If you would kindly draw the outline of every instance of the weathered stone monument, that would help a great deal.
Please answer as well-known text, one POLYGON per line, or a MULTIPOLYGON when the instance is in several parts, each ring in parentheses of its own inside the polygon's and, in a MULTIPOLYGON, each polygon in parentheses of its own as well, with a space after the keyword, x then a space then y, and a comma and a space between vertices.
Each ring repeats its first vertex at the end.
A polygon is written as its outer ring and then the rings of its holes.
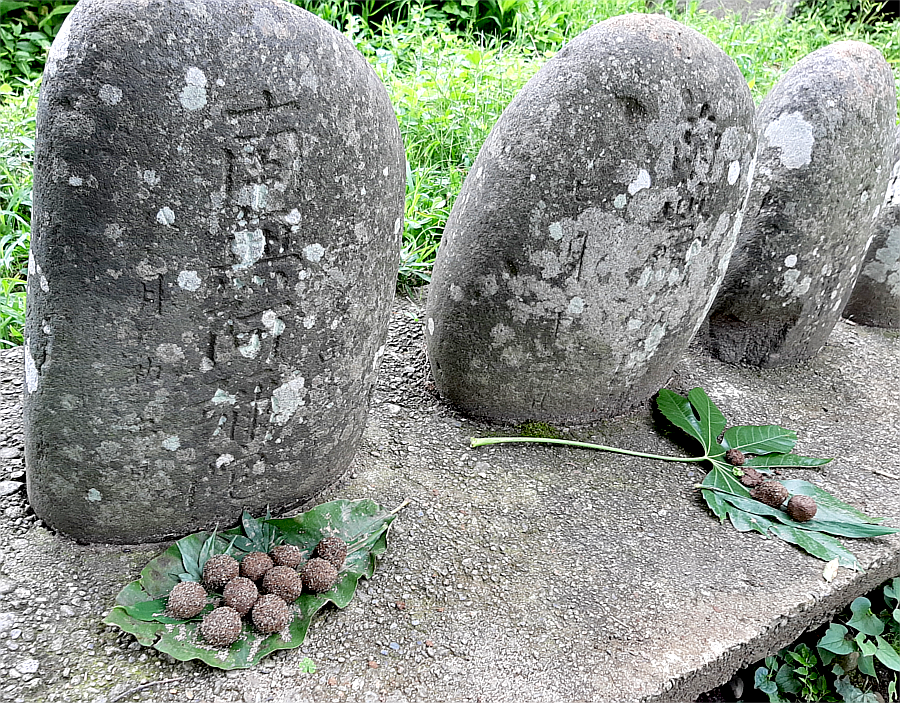
POLYGON ((640 14, 615 17, 586 30, 543 67, 504 112, 485 143, 454 206, 442 240, 429 293, 426 323, 428 351, 438 391, 450 402, 467 413, 494 418, 587 421, 618 414, 648 399, 665 381, 703 319, 725 271, 736 238, 755 145, 754 107, 746 82, 732 60, 699 33, 661 16, 640 14))
POLYGON ((243 508, 274 511, 308 501, 346 471, 364 426, 369 395, 383 345, 396 275, 404 192, 404 151, 386 90, 349 41, 315 16, 278 0, 82 0, 68 18, 49 54, 38 110, 32 243, 26 336, 26 455, 29 497, 38 516, 79 541, 144 542, 235 521, 243 508))
POLYGON ((857 42, 841 42, 819 49, 803 59, 780 80, 760 106, 757 117, 759 140, 756 172, 738 244, 721 291, 710 313, 708 341, 712 353, 726 361, 773 367, 803 362, 817 353, 838 321, 862 266, 875 217, 884 200, 895 130, 896 99, 891 69, 876 48, 857 42))
POLYGON ((900 328, 900 128, 896 128, 892 157, 892 170, 883 205, 877 215, 873 236, 858 279, 843 314, 847 318, 866 325, 891 328, 900 328))

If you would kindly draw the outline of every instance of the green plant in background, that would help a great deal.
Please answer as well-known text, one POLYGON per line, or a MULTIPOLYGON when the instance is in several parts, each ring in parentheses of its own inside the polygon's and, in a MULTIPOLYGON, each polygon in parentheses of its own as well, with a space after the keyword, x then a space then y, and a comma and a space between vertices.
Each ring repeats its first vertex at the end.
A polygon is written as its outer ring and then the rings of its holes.
POLYGON ((848 703, 877 703, 883 700, 893 703, 897 697, 897 685, 900 668, 900 601, 900 578, 894 578, 870 594, 885 606, 874 613, 871 599, 864 597, 856 598, 829 626, 821 637, 805 637, 806 641, 768 657, 754 672, 754 687, 766 694, 770 703, 834 701, 848 703), (891 678, 885 681, 879 681, 875 661, 880 664, 891 678), (887 697, 875 694, 874 687, 880 684, 887 697))
POLYGON ((591 449, 657 460, 680 462, 707 462, 711 468, 698 488, 711 511, 724 523, 726 517, 739 532, 757 531, 765 537, 771 535, 795 545, 809 554, 826 561, 834 560, 846 568, 859 569, 858 560, 835 537, 865 538, 898 533, 900 529, 879 526, 881 519, 870 517, 808 481, 792 480, 780 482, 790 494, 812 497, 818 507, 813 519, 797 521, 780 509, 754 499, 739 479, 747 468, 764 474, 776 468, 808 468, 822 466, 832 460, 801 456, 791 453, 797 439, 796 432, 775 425, 726 427, 726 419, 702 388, 693 388, 686 398, 662 388, 657 395, 657 407, 666 419, 700 444, 702 455, 693 457, 664 456, 572 440, 537 437, 492 437, 471 439, 471 447, 503 443, 539 442, 591 449), (725 458, 732 450, 744 455, 741 467, 731 465, 725 458))
POLYGON ((69 12, 75 4, 58 0, 0 0, 0 76, 17 75, 30 80, 39 77, 43 69, 47 51, 69 12))

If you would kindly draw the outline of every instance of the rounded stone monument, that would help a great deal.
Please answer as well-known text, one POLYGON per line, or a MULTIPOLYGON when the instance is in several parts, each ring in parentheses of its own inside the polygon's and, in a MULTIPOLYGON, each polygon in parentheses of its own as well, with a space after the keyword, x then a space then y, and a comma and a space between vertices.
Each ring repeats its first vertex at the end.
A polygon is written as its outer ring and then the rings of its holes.
POLYGON ((723 285, 710 313, 707 341, 712 354, 725 361, 771 367, 800 363, 813 357, 823 346, 847 303, 862 266, 874 221, 882 204, 890 172, 896 113, 896 96, 892 71, 878 50, 864 43, 847 41, 824 47, 807 56, 786 73, 761 104, 756 118, 759 141, 756 172, 738 244, 723 285))
POLYGON ((892 158, 892 170, 883 204, 876 218, 872 239, 858 279, 843 314, 846 318, 865 325, 888 328, 900 328, 900 128, 896 128, 892 158))
POLYGON ((468 414, 506 420, 534 419, 585 422, 622 413, 650 398, 664 383, 703 319, 723 276, 736 239, 755 146, 754 107, 746 82, 732 60, 700 34, 660 15, 633 14, 607 20, 582 33, 546 64, 509 105, 488 137, 456 201, 443 236, 428 297, 426 328, 428 351, 437 389, 449 402, 468 414))
POLYGON ((404 193, 404 150, 388 96, 372 70, 347 39, 315 16, 278 0, 82 0, 67 19, 49 54, 38 107, 32 244, 25 349, 25 424, 28 491, 34 510, 45 522, 77 540, 124 543, 156 540, 238 520, 241 509, 278 511, 310 500, 347 470, 365 423, 367 404, 383 346, 396 276, 404 193))

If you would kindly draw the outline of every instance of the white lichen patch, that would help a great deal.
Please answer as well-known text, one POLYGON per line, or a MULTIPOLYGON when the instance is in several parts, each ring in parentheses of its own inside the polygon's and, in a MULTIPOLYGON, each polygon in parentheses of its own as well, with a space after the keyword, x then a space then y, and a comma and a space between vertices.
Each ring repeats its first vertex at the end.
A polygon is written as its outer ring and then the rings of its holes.
POLYGON ((175 222, 175 214, 172 209, 167 206, 163 206, 158 212, 156 216, 156 221, 163 226, 172 226, 175 222))
POLYGON ((795 169, 807 165, 811 162, 811 154, 814 143, 813 125, 806 121, 800 112, 783 113, 765 128, 765 136, 769 146, 781 149, 780 160, 784 168, 795 169))
POLYGON ((491 344, 492 348, 496 348, 508 345, 515 337, 515 331, 509 326, 499 322, 493 326, 490 333, 491 339, 491 344))
POLYGON ((217 468, 233 463, 235 459, 232 454, 227 453, 219 456, 216 460, 215 464, 217 468))
POLYGON ((248 342, 242 345, 238 346, 238 351, 243 357, 253 359, 257 357, 261 348, 261 344, 259 336, 255 331, 251 336, 248 342))
POLYGON ((169 451, 175 451, 180 449, 181 445, 180 441, 180 437, 176 435, 170 435, 165 437, 161 443, 162 448, 169 451))
POLYGON ((864 266, 862 274, 878 283, 888 284, 892 295, 900 297, 900 226, 895 226, 889 231, 883 246, 875 250, 875 258, 864 266))
POLYGON ((558 241, 561 240, 564 234, 561 222, 555 222, 550 224, 548 228, 550 237, 554 240, 558 241))
POLYGON ((434 334, 435 325, 434 320, 433 318, 429 317, 427 323, 426 327, 429 334, 432 335, 434 334))
POLYGON ((324 255, 325 251, 324 247, 318 243, 313 243, 303 248, 303 254, 307 260, 315 263, 321 261, 324 255))
POLYGON ((265 310, 262 314, 261 319, 263 326, 274 336, 279 336, 285 331, 285 323, 277 315, 274 310, 265 310))
POLYGON ((317 316, 314 312, 310 314, 305 316, 302 320, 302 324, 305 329, 312 329, 315 325, 317 320, 317 316))
POLYGON ((83 185, 83 178, 74 175, 69 177, 68 181, 69 185, 75 187, 79 187, 83 185))
POLYGON ((177 281, 180 288, 193 292, 197 291, 201 285, 201 280, 196 270, 182 270, 178 276, 177 281))
POLYGON ((624 194, 618 194, 614 200, 614 207, 617 209, 622 209, 626 207, 627 203, 627 196, 624 194))
POLYGON ((798 269, 790 269, 784 272, 783 279, 783 284, 779 292, 780 295, 785 296, 798 297, 804 295, 809 291, 813 279, 809 276, 805 276, 801 279, 802 272, 798 269))
POLYGON ((784 260, 784 266, 788 268, 794 268, 798 262, 798 258, 795 254, 791 254, 786 256, 784 260))
POLYGON ((284 217, 285 222, 290 225, 299 225, 302 220, 302 215, 298 209, 294 208, 286 215, 284 217))
POLYGON ((231 267, 236 270, 246 269, 255 264, 263 256, 265 249, 265 236, 261 229, 250 231, 242 230, 234 233, 234 240, 231 246, 232 253, 238 258, 238 262, 231 267))
POLYGON ((642 190, 650 188, 651 184, 651 180, 650 175, 646 169, 640 169, 636 178, 629 184, 627 189, 630 195, 634 195, 642 190))
POLYGON ((734 185, 737 181, 739 177, 741 169, 740 162, 736 160, 730 163, 727 177, 729 185, 734 185))
POLYGON ((211 399, 211 402, 216 405, 229 404, 234 405, 237 399, 236 395, 227 393, 227 392, 218 388, 211 399))
POLYGON ((103 84, 100 89, 98 94, 101 101, 110 106, 118 105, 121 101, 124 94, 121 89, 110 84, 103 84))
POLYGON ((39 371, 31 352, 29 343, 26 341, 24 354, 25 360, 25 373, 26 387, 29 393, 33 394, 37 391, 39 384, 39 371))
POLYGON ((156 348, 156 357, 162 362, 168 364, 174 364, 182 362, 185 360, 185 355, 181 347, 173 343, 161 343, 156 348))
POLYGON ((685 261, 689 262, 701 252, 702 248, 702 242, 698 239, 694 239, 688 249, 685 255, 685 261))
POLYGON ((238 195, 237 200, 238 205, 249 207, 257 212, 264 210, 268 201, 268 187, 264 184, 253 184, 242 187, 238 195))
POLYGON ((143 171, 141 175, 141 180, 146 184, 152 187, 158 185, 161 179, 156 173, 156 171, 151 169, 143 171))
POLYGON ((271 421, 277 425, 283 425, 288 422, 298 409, 305 404, 304 395, 305 378, 297 377, 283 384, 274 390, 271 399, 271 421))
POLYGON ((572 298, 571 298, 567 307, 567 313, 571 315, 579 315, 584 311, 585 307, 585 302, 583 298, 577 296, 572 298))
POLYGON ((199 68, 193 67, 189 67, 186 72, 185 79, 186 84, 183 88, 179 96, 179 101, 184 108, 190 111, 194 111, 205 107, 207 103, 207 79, 204 73, 199 68))
POLYGON ((85 499, 90 502, 98 502, 102 500, 102 495, 98 489, 94 488, 90 488, 87 492, 85 499))

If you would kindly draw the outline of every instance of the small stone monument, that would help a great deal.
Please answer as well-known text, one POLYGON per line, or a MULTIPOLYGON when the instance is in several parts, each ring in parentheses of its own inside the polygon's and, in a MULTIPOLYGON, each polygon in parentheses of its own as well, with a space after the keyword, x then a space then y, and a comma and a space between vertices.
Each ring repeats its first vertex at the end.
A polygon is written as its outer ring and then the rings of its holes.
POLYGON ((585 422, 622 413, 647 400, 666 380, 703 319, 723 276, 736 239, 755 146, 754 106, 746 83, 733 61, 701 34, 659 15, 633 14, 606 20, 583 33, 546 64, 509 105, 488 137, 456 201, 443 236, 428 297, 426 333, 430 361, 439 393, 465 413, 507 420, 535 419, 585 422))
POLYGON ((878 51, 864 43, 846 41, 827 46, 807 56, 785 74, 762 103, 756 116, 759 141, 756 171, 739 241, 725 280, 710 315, 707 341, 713 354, 725 361, 772 367, 799 363, 814 356, 826 341, 847 302, 861 268, 875 218, 882 204, 891 166, 890 158, 895 133, 896 97, 891 69, 878 51))
POLYGON ((49 54, 39 101, 25 357, 25 431, 29 498, 39 517, 78 541, 142 542, 235 522, 244 508, 257 513, 304 504, 347 470, 364 426, 369 396, 383 346, 396 276, 404 193, 404 150, 387 93, 354 45, 324 22, 291 4, 272 0, 82 0, 67 19, 49 54))
POLYGON ((872 239, 858 279, 843 314, 847 318, 865 325, 889 328, 900 328, 900 128, 896 129, 892 158, 892 169, 884 204, 878 214, 872 239))

